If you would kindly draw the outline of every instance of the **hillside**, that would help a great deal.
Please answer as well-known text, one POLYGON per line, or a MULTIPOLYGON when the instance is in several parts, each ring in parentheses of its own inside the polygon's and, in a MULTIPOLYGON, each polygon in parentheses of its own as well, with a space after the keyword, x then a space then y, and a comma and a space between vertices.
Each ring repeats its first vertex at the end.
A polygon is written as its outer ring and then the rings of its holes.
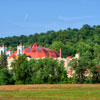
POLYGON ((26 36, 22 35, 20 36, 16 36, 10 37, 0 38, 0 45, 4 44, 10 48, 10 49, 15 50, 17 45, 21 42, 22 44, 23 42, 24 46, 28 47, 29 45, 33 45, 33 43, 36 43, 45 47, 51 48, 57 50, 59 53, 59 49, 62 48, 62 57, 65 57, 70 55, 74 56, 76 52, 77 53, 81 53, 79 54, 84 55, 86 52, 86 55, 92 56, 92 58, 91 59, 96 56, 97 57, 98 53, 100 50, 100 25, 96 26, 92 26, 91 28, 91 26, 86 24, 87 25, 83 25, 83 27, 79 29, 73 28, 75 29, 68 28, 64 30, 60 30, 56 32, 52 30, 47 32, 48 33, 39 33, 41 34, 36 33, 32 35, 26 36), (96 55, 95 54, 96 51, 96 55))

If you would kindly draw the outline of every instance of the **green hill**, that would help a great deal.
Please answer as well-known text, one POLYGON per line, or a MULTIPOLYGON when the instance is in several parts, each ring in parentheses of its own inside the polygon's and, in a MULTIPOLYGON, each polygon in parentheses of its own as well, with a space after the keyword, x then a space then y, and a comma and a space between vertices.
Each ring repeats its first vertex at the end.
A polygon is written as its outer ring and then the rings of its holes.
POLYGON ((91 60, 92 59, 100 55, 98 54, 100 50, 100 25, 95 26, 91 26, 86 24, 81 28, 79 29, 73 28, 75 29, 68 28, 64 30, 60 30, 56 32, 52 30, 50 31, 45 32, 47 33, 43 33, 37 34, 39 33, 32 34, 28 36, 23 35, 19 36, 15 36, 11 37, 0 38, 0 45, 4 44, 13 50, 13 51, 16 50, 16 47, 20 42, 23 43, 24 46, 28 47, 30 45, 34 45, 32 44, 36 43, 45 47, 51 48, 57 50, 59 52, 60 47, 62 50, 62 57, 65 57, 70 55, 74 56, 76 52, 77 53, 80 53, 80 55, 85 55, 83 54, 91 56, 91 60))

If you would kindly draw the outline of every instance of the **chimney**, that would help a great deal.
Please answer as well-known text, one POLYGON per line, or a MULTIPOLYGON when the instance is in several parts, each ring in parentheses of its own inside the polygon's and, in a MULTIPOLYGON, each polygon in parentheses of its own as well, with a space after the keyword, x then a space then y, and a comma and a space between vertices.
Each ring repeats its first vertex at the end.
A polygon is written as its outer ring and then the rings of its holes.
POLYGON ((62 55, 61 47, 60 50, 60 59, 62 55))

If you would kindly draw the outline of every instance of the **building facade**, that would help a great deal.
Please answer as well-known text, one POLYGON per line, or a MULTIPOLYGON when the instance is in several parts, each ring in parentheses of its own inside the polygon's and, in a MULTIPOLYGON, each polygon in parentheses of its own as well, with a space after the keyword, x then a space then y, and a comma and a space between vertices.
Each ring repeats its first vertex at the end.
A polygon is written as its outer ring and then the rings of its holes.
POLYGON ((26 48, 21 44, 20 43, 17 47, 17 50, 13 52, 9 49, 10 50, 7 50, 7 46, 6 48, 3 44, 1 48, 0 46, 0 56, 1 54, 1 53, 5 53, 7 56, 8 65, 8 69, 11 69, 11 67, 10 67, 12 62, 16 59, 17 59, 19 55, 24 55, 25 54, 28 60, 35 58, 34 59, 46 58, 51 57, 55 59, 58 59, 59 61, 63 60, 64 61, 64 65, 66 72, 67 70, 68 76, 69 77, 70 77, 70 73, 72 73, 72 71, 69 65, 68 65, 71 60, 75 58, 79 59, 79 54, 76 54, 75 57, 72 58, 71 56, 67 56, 66 58, 62 58, 61 55, 61 50, 60 48, 60 53, 59 53, 56 51, 52 49, 41 47, 43 46, 38 46, 35 42, 35 44, 32 45, 34 46, 28 46, 30 47, 26 48))

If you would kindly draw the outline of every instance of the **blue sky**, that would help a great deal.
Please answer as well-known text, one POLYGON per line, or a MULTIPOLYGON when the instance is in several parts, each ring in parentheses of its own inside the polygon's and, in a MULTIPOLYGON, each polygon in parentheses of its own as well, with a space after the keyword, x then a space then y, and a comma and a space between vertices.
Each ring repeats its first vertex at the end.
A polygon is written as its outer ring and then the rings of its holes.
POLYGON ((15 34, 16 36, 23 35, 28 35, 33 34, 37 32, 38 33, 42 32, 46 32, 50 30, 54 30, 56 31, 60 29, 66 29, 69 27, 74 28, 78 28, 82 27, 83 24, 96 25, 100 25, 100 0, 0 0, 0 37, 14 36, 15 34))

